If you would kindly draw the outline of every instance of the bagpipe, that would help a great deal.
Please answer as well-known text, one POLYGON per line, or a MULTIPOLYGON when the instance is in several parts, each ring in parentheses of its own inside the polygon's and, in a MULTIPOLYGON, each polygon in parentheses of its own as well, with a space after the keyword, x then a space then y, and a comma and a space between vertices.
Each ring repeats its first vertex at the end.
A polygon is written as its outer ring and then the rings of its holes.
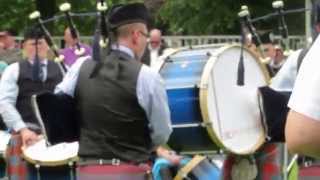
MULTIPOLYGON (((247 27, 250 28, 254 28, 253 24, 254 24, 261 21, 266 21, 273 18, 277 18, 278 22, 278 32, 280 33, 281 37, 280 41, 281 45, 286 52, 287 50, 287 56, 288 56, 291 50, 290 50, 288 38, 289 34, 287 25, 285 20, 285 16, 288 15, 298 13, 303 13, 307 11, 311 11, 312 10, 307 8, 303 8, 288 10, 284 10, 284 5, 283 1, 279 0, 273 2, 272 5, 274 12, 261 16, 262 17, 250 18, 248 19, 249 23, 247 25, 252 27, 247 27)), ((239 14, 238 14, 241 19, 240 13, 244 13, 246 12, 241 12, 243 11, 248 11, 247 13, 250 14, 248 8, 247 6, 243 6, 239 14)), ((258 43, 255 40, 254 43, 258 43)), ((256 44, 257 46, 260 44, 256 44)))
POLYGON ((29 18, 32 20, 36 20, 41 29, 44 33, 45 35, 45 39, 50 48, 53 50, 55 57, 55 62, 57 62, 61 70, 64 74, 66 73, 67 69, 63 62, 64 58, 64 56, 59 54, 59 51, 57 45, 55 44, 54 43, 53 39, 50 33, 46 28, 44 24, 42 18, 41 20, 41 15, 39 11, 35 11, 29 15, 29 18))
MULTIPOLYGON (((277 145, 272 143, 285 142, 285 127, 287 115, 289 109, 287 106, 291 93, 290 91, 278 91, 273 89, 268 86, 262 86, 258 88, 260 109, 262 114, 262 123, 264 126, 264 131, 266 136, 266 142, 272 142, 265 145, 266 154, 260 157, 259 154, 255 157, 258 160, 249 164, 257 164, 260 168, 264 166, 263 157, 267 155, 270 156, 274 156, 274 159, 282 161, 277 163, 273 162, 278 173, 273 172, 273 177, 279 177, 286 178, 294 165, 298 156, 293 155, 289 164, 288 162, 288 153, 286 148, 278 149, 277 145), (268 147, 272 146, 274 153, 267 152, 268 147)), ((256 21, 265 20, 274 17, 278 17, 278 29, 282 38, 280 42, 284 50, 284 55, 289 56, 291 52, 289 48, 288 29, 285 20, 285 14, 303 12, 309 9, 301 9, 286 11, 282 8, 284 7, 283 1, 276 1, 271 4, 275 11, 276 12, 255 19, 251 19, 247 8, 243 8, 241 12, 239 13, 241 29, 248 28, 253 37, 253 41, 257 46, 260 53, 260 57, 264 59, 263 49, 261 47, 261 43, 253 25, 256 21)), ((233 162, 231 166, 236 166, 240 164, 239 162, 233 162)), ((263 175, 264 171, 260 174, 256 173, 255 177, 263 175)), ((242 30, 242 32, 242 39, 246 38, 242 30)), ((239 67, 241 66, 241 58, 240 56, 239 67)), ((230 163, 230 158, 225 161, 230 163)), ((238 70, 238 76, 242 74, 238 70)), ((242 46, 244 45, 244 41, 242 41, 242 46)))
MULTIPOLYGON (((59 6, 59 9, 62 14, 56 15, 50 18, 46 19, 42 19, 39 11, 35 11, 29 15, 29 19, 34 20, 35 22, 35 26, 39 26, 40 28, 46 35, 45 39, 52 50, 54 54, 55 58, 54 57, 55 62, 59 63, 61 69, 64 74, 67 70, 67 68, 63 62, 65 57, 59 53, 59 48, 54 42, 52 37, 46 26, 47 23, 55 22, 62 19, 65 19, 67 23, 67 27, 69 28, 71 35, 73 39, 80 39, 79 33, 73 20, 73 17, 81 17, 79 18, 88 17, 93 17, 97 19, 97 26, 95 32, 93 48, 93 55, 92 53, 93 60, 99 61, 100 57, 99 49, 107 46, 108 40, 108 32, 106 18, 107 7, 107 3, 102 0, 98 0, 97 3, 97 12, 75 13, 71 12, 71 5, 68 3, 64 3, 59 6)), ((85 53, 85 48, 81 47, 79 41, 75 43, 75 48, 74 52, 78 57, 82 57, 85 53)))

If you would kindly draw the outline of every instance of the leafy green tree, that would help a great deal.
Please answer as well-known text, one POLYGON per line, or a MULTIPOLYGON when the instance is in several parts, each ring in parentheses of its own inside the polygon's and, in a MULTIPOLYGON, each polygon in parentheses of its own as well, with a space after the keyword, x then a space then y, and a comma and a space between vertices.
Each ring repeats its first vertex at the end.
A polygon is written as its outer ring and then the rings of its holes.
MULTIPOLYGON (((221 34, 239 34, 239 24, 237 14, 240 9, 241 5, 246 4, 249 8, 253 18, 264 15, 273 11, 271 6, 272 0, 244 0, 240 1, 228 0, 139 0, 107 0, 110 7, 113 3, 144 2, 152 14, 156 19, 156 27, 159 27, 168 34, 200 35, 221 34)), ((72 12, 96 12, 96 0, 0 0, 0 29, 11 27, 22 33, 26 26, 29 26, 35 22, 28 21, 28 15, 36 9, 40 10, 43 18, 46 19, 55 15, 60 15, 59 9, 59 5, 65 2, 71 3, 72 7, 72 12)), ((286 16, 290 34, 304 34, 304 13, 299 14, 293 14, 286 16)), ((92 35, 95 27, 95 17, 76 17, 74 21, 82 35, 92 35)), ((51 33, 55 35, 61 36, 66 25, 66 21, 62 19, 60 20, 46 24, 51 33)), ((254 24, 259 29, 277 29, 277 19, 267 20, 254 24)), ((284 0, 285 4, 285 9, 304 8, 304 1, 298 0, 284 0)))
MULTIPOLYGON (((272 1, 260 0, 251 1, 217 0, 200 0, 196 1, 174 0, 168 0, 161 10, 158 22, 168 24, 170 32, 174 34, 202 35, 219 34, 234 34, 239 33, 239 24, 237 15, 240 9, 241 5, 247 5, 251 13, 252 17, 258 17, 272 12, 272 1)), ((294 33, 301 33, 304 29, 304 14, 300 13, 286 17, 290 31, 292 28, 294 33)), ((277 22, 274 18, 267 21, 263 21, 256 24, 257 29, 272 29, 277 28, 277 22)), ((288 0, 284 2, 285 4, 285 9, 300 8, 304 8, 304 1, 298 0, 288 0)))
POLYGON ((30 0, 0 0, 0 13, 1 11, 0 18, 0 29, 9 28, 13 28, 17 30, 19 32, 20 30, 25 28, 28 24, 28 16, 27 18, 28 13, 32 11, 35 7, 35 4, 30 0))

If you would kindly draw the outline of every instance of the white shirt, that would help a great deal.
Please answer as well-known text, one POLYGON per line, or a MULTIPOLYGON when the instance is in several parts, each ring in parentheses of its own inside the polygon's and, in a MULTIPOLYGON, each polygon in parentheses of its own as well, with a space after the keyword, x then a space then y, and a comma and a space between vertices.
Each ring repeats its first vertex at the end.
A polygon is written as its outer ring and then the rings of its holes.
POLYGON ((150 67, 152 68, 156 66, 154 65, 156 65, 159 54, 159 49, 154 49, 150 48, 150 67))
POLYGON ((294 87, 288 106, 293 110, 304 115, 309 117, 320 121, 320 41, 319 36, 314 43, 302 62, 294 87))
POLYGON ((296 78, 297 74, 297 70, 298 58, 302 50, 303 49, 299 49, 291 54, 278 72, 275 76, 271 81, 270 87, 278 91, 292 91, 296 78))
MULTIPOLYGON (((19 63, 17 62, 8 66, 3 73, 1 78, 0 85, 0 113, 2 116, 4 121, 8 128, 13 129, 18 132, 21 129, 26 127, 26 125, 22 119, 20 114, 15 107, 19 91, 19 88, 17 83, 19 75, 19 63)), ((46 66, 42 66, 44 75, 44 79, 46 79, 47 75, 47 70, 46 66)), ((47 60, 44 60, 40 63, 47 65, 47 60)))

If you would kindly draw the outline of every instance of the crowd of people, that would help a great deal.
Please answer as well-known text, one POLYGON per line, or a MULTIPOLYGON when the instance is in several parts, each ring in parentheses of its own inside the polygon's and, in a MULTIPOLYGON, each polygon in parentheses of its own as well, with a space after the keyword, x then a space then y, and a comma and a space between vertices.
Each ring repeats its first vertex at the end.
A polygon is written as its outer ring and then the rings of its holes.
MULTIPOLYGON (((115 5, 108 12, 108 24, 110 28, 109 47, 100 49, 104 52, 99 62, 92 58, 92 50, 90 46, 82 43, 78 38, 74 39, 68 27, 64 32, 64 48, 58 52, 64 56, 64 63, 68 70, 64 76, 57 62, 52 61, 44 32, 40 29, 33 27, 26 30, 21 44, 17 43, 14 38, 17 34, 9 29, 0 32, 0 70, 1 74, 0 89, 0 113, 3 121, 12 134, 7 150, 7 174, 10 179, 20 178, 25 179, 33 179, 36 175, 31 173, 30 165, 22 158, 22 150, 36 144, 42 137, 41 127, 30 102, 33 95, 49 91, 57 96, 67 96, 73 99, 79 125, 73 128, 79 128, 79 162, 76 170, 78 179, 148 179, 150 175, 151 165, 156 157, 160 157, 177 166, 184 158, 165 147, 173 130, 171 125, 170 112, 165 85, 159 73, 152 69, 158 62, 158 58, 168 46, 163 42, 161 31, 157 29, 148 30, 150 18, 146 7, 140 3, 134 3, 125 5, 115 5), (77 45, 85 49, 85 53, 78 55, 75 50, 77 45)), ((319 83, 320 79, 317 56, 320 40, 316 40, 303 58, 298 67, 298 60, 302 51, 293 52, 288 58, 284 56, 283 49, 273 42, 268 33, 263 43, 264 52, 271 60, 266 66, 273 78, 270 87, 276 90, 293 92, 288 105, 291 110, 288 115, 285 131, 287 145, 290 152, 316 157, 320 154, 318 138, 320 129, 319 83)), ((49 171, 41 178, 46 179, 61 177, 62 171, 49 171)), ((251 41, 247 46, 253 51, 257 51, 251 41)))

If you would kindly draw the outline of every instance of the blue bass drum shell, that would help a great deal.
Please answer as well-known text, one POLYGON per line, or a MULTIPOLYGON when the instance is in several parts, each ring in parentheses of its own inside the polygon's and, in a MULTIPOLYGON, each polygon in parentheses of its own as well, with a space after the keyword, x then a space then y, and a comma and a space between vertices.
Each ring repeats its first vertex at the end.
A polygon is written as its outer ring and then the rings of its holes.
POLYGON ((205 127, 200 126, 203 122, 199 102, 199 84, 204 67, 211 56, 211 51, 221 46, 214 46, 209 48, 201 48, 193 50, 187 50, 179 52, 169 57, 159 72, 165 81, 168 96, 170 112, 171 112, 171 118, 174 130, 171 135, 168 143, 170 147, 179 152, 217 151, 219 148, 211 139, 205 127))

